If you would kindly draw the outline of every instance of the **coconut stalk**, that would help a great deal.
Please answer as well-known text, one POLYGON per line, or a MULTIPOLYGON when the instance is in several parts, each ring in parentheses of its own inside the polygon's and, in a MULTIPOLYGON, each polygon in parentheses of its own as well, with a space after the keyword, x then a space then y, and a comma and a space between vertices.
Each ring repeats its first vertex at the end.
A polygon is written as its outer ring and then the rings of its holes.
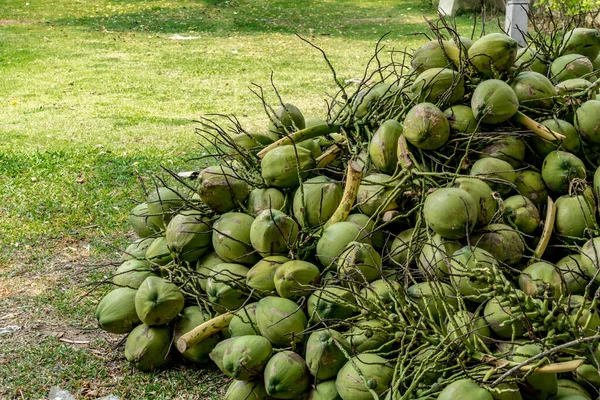
POLYGON ((533 133, 542 138, 550 141, 563 140, 567 138, 563 135, 553 131, 541 124, 537 122, 521 112, 517 111, 517 112, 513 118, 516 122, 524 126, 532 131, 533 133))
POLYGON ((290 145, 301 142, 305 140, 316 138, 328 134, 340 132, 341 125, 337 124, 322 124, 303 129, 286 136, 269 145, 260 151, 257 155, 259 158, 263 158, 268 152, 276 148, 286 145, 290 145))
POLYGON ((346 219, 355 203, 358 191, 362 178, 362 171, 365 164, 359 159, 354 159, 348 163, 346 183, 342 199, 338 207, 323 228, 326 229, 330 226, 338 222, 344 221, 346 219))
POLYGON ((342 150, 339 145, 332 145, 316 159, 316 168, 319 169, 325 167, 334 161, 338 157, 342 150))
POLYGON ((529 262, 532 263, 541 258, 545 251, 549 243, 552 233, 555 221, 557 209, 555 204, 550 196, 548 196, 548 200, 547 207, 546 216, 544 224, 544 228, 539 242, 534 252, 534 258, 529 262))
POLYGON ((211 319, 198 326, 180 337, 176 344, 178 350, 181 354, 194 345, 228 327, 230 322, 233 317, 233 313, 225 313, 211 319))

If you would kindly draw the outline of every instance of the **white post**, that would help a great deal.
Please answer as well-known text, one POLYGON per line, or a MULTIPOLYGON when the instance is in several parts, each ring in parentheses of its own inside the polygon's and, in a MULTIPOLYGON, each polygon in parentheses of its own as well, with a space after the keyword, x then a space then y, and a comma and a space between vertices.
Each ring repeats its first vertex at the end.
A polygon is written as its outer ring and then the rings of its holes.
POLYGON ((510 36, 518 42, 520 46, 525 46, 526 42, 523 33, 527 32, 528 24, 528 20, 529 0, 508 0, 506 10, 505 29, 510 36))

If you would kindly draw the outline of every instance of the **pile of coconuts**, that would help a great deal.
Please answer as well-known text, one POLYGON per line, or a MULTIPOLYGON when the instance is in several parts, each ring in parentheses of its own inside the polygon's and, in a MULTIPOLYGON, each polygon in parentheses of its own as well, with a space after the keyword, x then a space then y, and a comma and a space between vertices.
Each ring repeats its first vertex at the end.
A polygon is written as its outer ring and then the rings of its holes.
POLYGON ((129 222, 139 238, 122 251, 122 262, 110 278, 112 286, 94 313, 102 330, 126 335, 125 358, 143 372, 182 362, 197 364, 199 369, 214 362, 230 382, 224 399, 396 400, 401 399, 593 399, 600 391, 600 314, 600 235, 598 211, 600 192, 600 102, 597 98, 600 73, 600 33, 593 29, 566 27, 552 44, 536 36, 525 49, 504 33, 491 33, 474 40, 457 35, 451 26, 435 30, 435 39, 414 50, 410 59, 382 61, 378 52, 360 84, 335 82, 338 92, 329 99, 323 118, 306 117, 292 103, 264 104, 268 119, 262 132, 247 132, 235 118, 203 119, 197 131, 203 136, 203 168, 186 175, 171 174, 146 191, 146 201, 132 208, 129 222))

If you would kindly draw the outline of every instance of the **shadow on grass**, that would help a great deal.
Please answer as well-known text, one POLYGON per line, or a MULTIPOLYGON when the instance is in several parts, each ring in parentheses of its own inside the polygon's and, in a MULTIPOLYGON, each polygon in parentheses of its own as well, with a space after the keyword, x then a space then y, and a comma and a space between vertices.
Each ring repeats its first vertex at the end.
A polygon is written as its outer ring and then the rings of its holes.
POLYGON ((422 15, 435 17, 435 10, 423 2, 415 1, 391 1, 385 2, 363 1, 289 1, 280 0, 265 2, 258 2, 249 1, 194 1, 183 7, 180 2, 171 1, 139 3, 134 12, 123 12, 119 11, 106 15, 58 19, 53 24, 74 26, 100 30, 163 33, 208 33, 217 37, 225 37, 237 34, 259 35, 264 33, 305 34, 337 36, 371 40, 390 30, 396 34, 414 33, 426 29, 422 15))

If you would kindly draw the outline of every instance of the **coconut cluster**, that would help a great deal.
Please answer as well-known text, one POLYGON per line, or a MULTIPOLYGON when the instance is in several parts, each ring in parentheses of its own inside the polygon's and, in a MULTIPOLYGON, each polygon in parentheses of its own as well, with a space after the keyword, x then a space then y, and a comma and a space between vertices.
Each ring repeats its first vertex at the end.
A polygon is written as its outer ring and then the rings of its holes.
POLYGON ((225 399, 456 399, 589 398, 600 390, 597 339, 600 329, 596 292, 600 284, 600 230, 598 224, 600 185, 600 101, 596 101, 600 45, 599 31, 580 28, 566 31, 553 46, 518 48, 516 41, 500 32, 472 40, 447 34, 416 49, 403 72, 382 73, 398 66, 378 67, 380 79, 342 88, 330 105, 325 119, 307 118, 289 102, 268 110, 269 120, 263 133, 248 133, 236 122, 230 131, 210 121, 202 124, 212 164, 171 186, 154 186, 131 212, 129 223, 139 238, 123 251, 122 262, 110 279, 115 288, 102 299, 95 312, 101 329, 127 336, 124 356, 142 371, 154 370, 178 359, 199 364, 214 363, 231 381, 225 399))

